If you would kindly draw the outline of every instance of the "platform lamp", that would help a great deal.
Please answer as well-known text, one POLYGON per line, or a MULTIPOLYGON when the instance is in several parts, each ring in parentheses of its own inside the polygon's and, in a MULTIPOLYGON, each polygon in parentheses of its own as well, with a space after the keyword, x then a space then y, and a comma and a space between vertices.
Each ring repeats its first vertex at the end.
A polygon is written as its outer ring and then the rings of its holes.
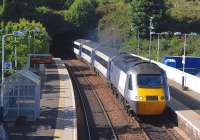
MULTIPOLYGON (((33 40, 35 40, 35 33, 39 33, 40 31, 40 30, 37 26, 35 29, 31 30, 33 33, 33 40)), ((35 53, 35 46, 33 47, 34 49, 34 55, 35 53)))
POLYGON ((137 32, 137 55, 141 54, 140 53, 140 33, 139 29, 135 27, 134 29, 133 25, 131 25, 131 31, 133 31, 137 32))
MULTIPOLYGON (((33 33, 33 38, 35 41, 35 33, 41 32, 39 31, 41 30, 37 27, 36 27, 32 30, 25 28, 23 31, 24 34, 28 33, 28 43, 29 53, 31 53, 31 36, 32 38, 31 33, 33 33)), ((34 49, 34 54, 35 52, 35 47, 34 49)))
POLYGON ((182 70, 183 73, 182 78, 182 89, 185 90, 187 89, 186 84, 186 78, 185 73, 186 75, 185 71, 186 57, 186 53, 187 39, 188 36, 197 36, 198 34, 194 32, 187 34, 188 33, 183 33, 183 34, 180 32, 175 32, 174 35, 179 36, 184 36, 184 46, 183 47, 184 51, 182 57, 182 67, 183 65, 182 70))
POLYGON ((4 63, 5 55, 5 51, 4 53, 5 49, 5 43, 6 37, 10 36, 19 37, 17 36, 21 36, 24 34, 20 31, 15 31, 11 34, 4 34, 2 37, 2 64, 1 79, 1 99, 0 114, 0 120, 2 123, 3 119, 3 112, 4 114, 3 109, 4 104, 3 102, 3 98, 4 86, 3 88, 4 84, 4 69, 5 61, 4 63))
POLYGON ((154 29, 153 22, 153 17, 150 17, 149 26, 149 32, 150 30, 149 34, 150 32, 149 45, 149 59, 151 62, 151 53, 152 39, 152 30, 154 29))
POLYGON ((157 62, 159 62, 160 52, 160 37, 163 35, 169 35, 169 33, 167 32, 155 33, 157 32, 151 32, 151 35, 157 35, 157 41, 158 39, 157 44, 157 62))

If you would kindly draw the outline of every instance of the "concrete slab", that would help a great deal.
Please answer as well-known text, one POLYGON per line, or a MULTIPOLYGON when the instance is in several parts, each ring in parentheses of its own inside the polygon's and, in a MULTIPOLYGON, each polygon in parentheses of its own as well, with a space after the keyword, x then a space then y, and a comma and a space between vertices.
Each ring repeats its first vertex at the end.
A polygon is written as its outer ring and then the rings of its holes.
POLYGON ((200 116, 199 114, 195 112, 191 109, 180 102, 173 98, 171 98, 171 101, 169 103, 169 107, 177 114, 178 126, 179 127, 192 139, 195 140, 200 140, 200 116))
POLYGON ((169 81, 171 96, 180 102, 194 111, 199 114, 200 114, 200 94, 189 89, 187 90, 183 90, 181 86, 181 85, 174 81, 169 80, 171 81, 169 81))

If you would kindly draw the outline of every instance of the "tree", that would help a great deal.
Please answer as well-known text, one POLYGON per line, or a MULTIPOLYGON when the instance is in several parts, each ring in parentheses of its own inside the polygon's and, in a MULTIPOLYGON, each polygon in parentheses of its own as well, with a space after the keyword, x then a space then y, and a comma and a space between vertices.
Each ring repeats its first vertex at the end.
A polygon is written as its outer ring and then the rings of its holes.
POLYGON ((72 23, 81 31, 87 31, 87 29, 90 29, 93 25, 95 21, 95 8, 91 2, 90 0, 75 0, 73 4, 72 4, 67 12, 66 11, 65 17, 67 20, 68 21, 72 23))
POLYGON ((162 28, 158 25, 161 25, 162 23, 163 18, 165 17, 166 9, 165 2, 162 0, 132 0, 131 4, 132 10, 132 24, 134 28, 139 29, 139 32, 140 30, 142 36, 147 36, 149 31, 149 23, 150 17, 153 17, 153 20, 154 26, 156 30, 160 30, 162 28))

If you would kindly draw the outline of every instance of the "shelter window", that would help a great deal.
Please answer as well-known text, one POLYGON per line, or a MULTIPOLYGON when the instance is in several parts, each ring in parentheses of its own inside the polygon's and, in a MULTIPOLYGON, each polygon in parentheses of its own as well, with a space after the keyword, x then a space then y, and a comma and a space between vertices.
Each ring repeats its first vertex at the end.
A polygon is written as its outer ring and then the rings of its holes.
POLYGON ((139 87, 161 87, 163 83, 162 78, 162 76, 160 75, 155 75, 145 74, 141 74, 137 76, 138 84, 139 87))

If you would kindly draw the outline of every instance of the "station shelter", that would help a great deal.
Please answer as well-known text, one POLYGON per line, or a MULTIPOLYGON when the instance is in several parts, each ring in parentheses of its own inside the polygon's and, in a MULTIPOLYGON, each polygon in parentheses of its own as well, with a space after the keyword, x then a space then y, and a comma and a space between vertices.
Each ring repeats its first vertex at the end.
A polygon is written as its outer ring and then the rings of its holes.
POLYGON ((23 70, 16 73, 11 76, 5 78, 4 84, 3 86, 3 90, 4 96, 3 94, 4 114, 4 120, 7 121, 15 121, 19 117, 26 117, 26 119, 30 121, 34 121, 39 117, 40 113, 40 90, 41 86, 40 81, 41 83, 40 77, 32 72, 27 70, 23 70))

